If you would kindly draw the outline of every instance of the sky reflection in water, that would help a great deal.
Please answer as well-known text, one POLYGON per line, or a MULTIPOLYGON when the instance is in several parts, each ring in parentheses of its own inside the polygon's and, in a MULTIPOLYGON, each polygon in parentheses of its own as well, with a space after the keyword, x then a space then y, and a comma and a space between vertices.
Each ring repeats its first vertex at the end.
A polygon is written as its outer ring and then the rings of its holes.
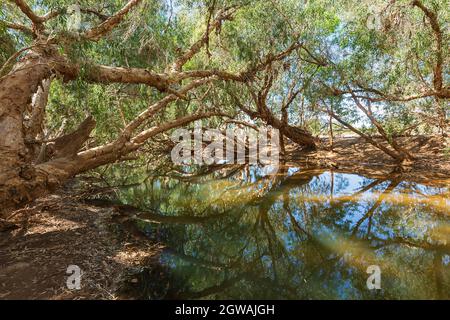
POLYGON ((283 168, 275 175, 265 175, 261 169, 253 167, 240 170, 227 170, 189 180, 168 178, 156 179, 138 187, 121 191, 122 201, 169 216, 180 216, 169 223, 138 222, 150 237, 163 243, 167 248, 161 258, 162 263, 168 267, 172 276, 168 296, 177 298, 240 299, 422 299, 450 299, 450 225, 448 188, 428 186, 403 181, 375 180, 352 174, 318 171, 303 171, 298 168, 283 168), (369 265, 379 265, 382 273, 381 290, 368 290, 366 286, 367 275, 366 270, 369 265))

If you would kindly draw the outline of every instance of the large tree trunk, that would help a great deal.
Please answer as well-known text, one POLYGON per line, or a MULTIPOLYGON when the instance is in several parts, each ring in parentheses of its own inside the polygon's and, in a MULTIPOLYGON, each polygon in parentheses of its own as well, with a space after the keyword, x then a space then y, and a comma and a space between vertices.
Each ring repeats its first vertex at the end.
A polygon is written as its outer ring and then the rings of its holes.
MULTIPOLYGON (((254 111, 244 106, 236 95, 232 94, 234 101, 240 109, 253 119, 258 118, 265 122, 268 125, 280 130, 281 135, 288 137, 292 141, 302 146, 304 150, 316 150, 318 140, 312 134, 306 130, 301 128, 292 126, 288 124, 288 117, 287 108, 289 104, 282 106, 282 115, 281 120, 276 117, 266 104, 266 100, 267 92, 260 92, 256 93, 251 91, 253 99, 255 103, 257 111, 254 111)), ((290 101, 292 102, 293 98, 290 101)))
POLYGON ((259 117, 269 125, 279 130, 287 137, 292 141, 300 145, 306 150, 316 150, 316 145, 317 139, 313 135, 307 131, 301 128, 295 127, 288 124, 284 123, 275 117, 271 114, 260 114, 259 117))
MULTIPOLYGON (((71 61, 60 53, 72 43, 81 39, 85 41, 97 41, 111 32, 124 18, 128 12, 139 4, 142 0, 129 0, 124 7, 98 25, 73 38, 73 34, 56 32, 46 29, 45 23, 60 14, 59 10, 52 11, 42 16, 37 15, 24 1, 15 0, 15 4, 30 21, 32 28, 16 24, 8 24, 9 28, 25 32, 32 35, 34 40, 30 46, 19 51, 8 59, 8 66, 24 52, 28 52, 13 68, 9 73, 0 78, 0 215, 10 209, 21 205, 54 189, 76 174, 110 163, 120 160, 126 155, 137 150, 148 139, 163 132, 203 118, 219 115, 219 112, 201 112, 163 123, 159 123, 156 127, 146 128, 145 122, 177 99, 185 99, 185 94, 198 87, 217 80, 245 82, 263 67, 275 61, 281 60, 300 46, 296 42, 286 50, 275 55, 269 55, 258 65, 237 74, 214 70, 182 71, 183 66, 208 43, 208 37, 211 32, 218 30, 224 21, 229 20, 237 9, 232 7, 218 11, 217 15, 200 40, 196 42, 174 62, 170 72, 156 73, 146 69, 93 65, 83 69, 77 61, 71 61), (72 80, 82 76, 85 81, 100 83, 124 83, 143 84, 168 93, 163 98, 143 111, 124 128, 115 141, 79 152, 96 123, 89 117, 71 134, 59 137, 51 142, 46 142, 42 134, 42 127, 45 117, 45 108, 51 80, 54 75, 62 76, 64 80, 72 80), (192 81, 176 90, 168 86, 174 85, 179 88, 183 79, 192 81)), ((1 68, 2 76, 9 68, 1 68)))
POLYGON ((47 64, 36 55, 30 54, 24 60, 17 64, 11 72, 0 80, 0 147, 1 151, 0 156, 0 172, 13 168, 18 169, 21 164, 27 161, 26 157, 27 153, 24 136, 23 116, 28 106, 31 104, 33 96, 44 79, 49 77, 51 73, 50 69, 47 64))
MULTIPOLYGON (((218 112, 207 112, 189 115, 143 130, 133 137, 133 131, 147 119, 178 98, 176 94, 169 94, 151 106, 130 122, 115 141, 80 152, 81 148, 88 138, 95 125, 95 121, 90 117, 83 121, 74 132, 59 137, 50 142, 45 142, 36 138, 39 134, 44 115, 39 113, 45 112, 46 94, 49 88, 45 85, 47 80, 56 74, 65 76, 66 80, 74 79, 73 67, 49 48, 40 48, 38 52, 29 54, 8 74, 0 80, 0 196, 0 215, 24 204, 55 189, 68 179, 82 172, 119 160, 124 156, 137 150, 148 139, 163 132, 199 119, 218 115, 218 112), (40 146, 40 154, 36 157, 36 143, 40 146), (32 114, 25 122, 25 113, 32 114), (27 110, 30 106, 37 109, 27 110)), ((179 90, 182 93, 186 92, 209 81, 209 79, 194 81, 179 90)))
POLYGON ((49 60, 37 52, 31 52, 16 64, 11 72, 0 79, 0 203, 1 211, 5 212, 21 205, 53 189, 78 172, 83 166, 76 156, 76 152, 88 137, 95 124, 92 119, 86 120, 79 129, 70 136, 70 142, 56 139, 53 145, 53 154, 47 157, 48 162, 37 164, 36 153, 36 141, 29 141, 34 139, 40 134, 48 93, 49 79, 55 71, 50 65, 49 60), (30 115, 29 120, 25 122, 25 115, 28 111, 30 115), (28 110, 31 105, 32 110, 28 110))
POLYGON ((25 145, 25 136, 23 122, 24 114, 27 108, 31 103, 32 97, 37 90, 40 83, 51 74, 50 68, 42 62, 39 56, 34 54, 29 54, 22 61, 17 64, 11 72, 0 80, 0 147, 1 151, 0 156, 0 207, 5 208, 25 197, 19 186, 32 179, 34 175, 30 169, 28 151, 25 145))
POLYGON ((283 127, 283 129, 284 135, 294 142, 302 146, 303 146, 304 149, 309 150, 315 150, 316 148, 316 138, 313 136, 307 131, 303 129, 296 127, 288 125, 283 127))

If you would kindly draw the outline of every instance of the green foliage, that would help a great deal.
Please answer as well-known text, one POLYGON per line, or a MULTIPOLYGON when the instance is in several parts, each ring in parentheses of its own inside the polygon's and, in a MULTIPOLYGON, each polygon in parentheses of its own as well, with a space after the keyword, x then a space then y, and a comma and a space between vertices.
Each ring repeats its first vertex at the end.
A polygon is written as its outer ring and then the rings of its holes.
MULTIPOLYGON (((106 37, 97 42, 79 41, 65 43, 61 41, 59 49, 70 59, 82 66, 81 76, 76 81, 65 83, 58 80, 52 86, 49 108, 48 124, 51 129, 59 128, 65 118, 67 123, 66 130, 71 130, 90 112, 98 122, 94 135, 97 143, 103 143, 116 136, 122 127, 150 104, 164 95, 142 85, 101 85, 88 83, 83 78, 83 70, 95 63, 113 66, 137 67, 162 72, 182 52, 200 38, 206 28, 210 13, 231 5, 241 6, 231 20, 223 22, 219 30, 210 35, 208 45, 184 66, 184 70, 205 69, 217 69, 237 73, 257 64, 265 56, 282 51, 296 41, 301 41, 309 52, 303 49, 296 50, 282 63, 275 63, 270 67, 277 72, 268 98, 268 105, 277 117, 281 114, 281 104, 291 84, 302 91, 289 108, 289 120, 292 125, 304 126, 318 134, 329 119, 321 110, 325 101, 338 115, 363 130, 373 130, 366 117, 356 109, 351 99, 331 95, 327 87, 344 89, 349 84, 373 88, 390 95, 407 96, 423 91, 424 81, 431 87, 435 62, 436 43, 431 29, 421 10, 411 7, 410 1, 404 0, 387 5, 385 1, 360 1, 356 6, 354 1, 342 0, 332 2, 323 0, 313 1, 284 0, 270 1, 255 0, 251 1, 223 0, 212 1, 184 0, 163 1, 147 0, 128 14, 125 20, 106 37), (311 54, 328 64, 319 66, 312 63, 311 54), (380 22, 374 26, 369 23, 373 20, 380 22)), ((102 22, 101 15, 110 16, 125 4, 125 0, 36 0, 28 2, 37 14, 44 14, 53 9, 60 9, 62 13, 47 24, 51 35, 67 35, 68 6, 77 2, 81 8, 96 11, 102 15, 82 11, 82 29, 87 29, 102 22)), ((415 100, 410 102, 385 102, 372 105, 374 113, 390 135, 394 135, 418 121, 416 109, 428 115, 436 115, 432 102, 415 100)), ((246 86, 217 82, 213 90, 202 88, 197 91, 197 96, 207 93, 203 104, 235 115, 238 111, 228 92, 233 92, 241 98, 246 105, 253 105, 246 86)), ((16 51, 31 44, 32 38, 1 26, 0 31, 0 64, 16 51)), ((197 111, 201 104, 193 102, 177 101, 145 125, 150 126, 164 120, 168 120, 197 111)), ((423 0, 424 5, 436 11, 443 33, 443 56, 448 57, 448 1, 423 0)), ((25 16, 11 2, 1 3, 0 20, 30 25, 25 16)), ((263 76, 262 71, 250 85, 255 88, 260 87, 263 76)), ((210 119, 211 126, 219 126, 219 119, 210 119)), ((444 76, 448 81, 448 70, 444 69, 444 76)))
POLYGON ((10 36, 10 35, 7 34, 5 29, 0 28, 0 65, 2 65, 7 61, 10 56, 14 54, 15 50, 15 45, 13 41, 10 36))

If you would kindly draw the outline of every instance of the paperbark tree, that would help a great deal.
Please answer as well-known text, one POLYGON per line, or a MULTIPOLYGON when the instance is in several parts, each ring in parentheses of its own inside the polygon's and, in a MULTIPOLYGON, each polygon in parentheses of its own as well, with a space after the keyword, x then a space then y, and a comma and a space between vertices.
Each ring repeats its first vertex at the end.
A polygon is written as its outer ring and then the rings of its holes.
POLYGON ((249 86, 248 87, 252 102, 253 107, 247 107, 235 94, 231 93, 234 101, 241 111, 242 111, 252 119, 258 119, 262 121, 267 125, 272 126, 280 131, 281 147, 284 148, 283 136, 285 136, 294 142, 304 147, 305 150, 312 150, 316 149, 318 140, 310 132, 304 128, 290 125, 288 119, 288 109, 304 88, 296 88, 297 83, 294 81, 291 86, 288 93, 283 99, 279 107, 280 109, 281 116, 277 116, 273 109, 268 104, 268 97, 273 86, 274 79, 275 77, 274 70, 268 65, 265 71, 263 83, 260 89, 255 89, 249 86))
MULTIPOLYGON (((279 54, 269 54, 257 64, 253 65, 238 73, 216 70, 195 70, 183 71, 183 66, 196 55, 207 45, 210 33, 218 31, 224 22, 231 19, 238 7, 232 6, 217 10, 200 39, 183 52, 160 73, 144 69, 89 64, 88 68, 84 68, 80 63, 76 63, 60 52, 59 47, 78 41, 98 41, 110 33, 141 0, 131 0, 121 9, 109 17, 103 16, 101 23, 84 32, 73 35, 65 33, 49 33, 45 24, 61 14, 63 10, 54 10, 42 16, 37 15, 24 0, 11 0, 31 22, 32 27, 10 23, 4 25, 9 28, 32 35, 34 40, 31 46, 22 51, 26 53, 0 80, 0 193, 0 204, 3 211, 19 206, 58 187, 68 179, 82 172, 123 159, 129 154, 136 151, 149 139, 161 133, 203 118, 224 115, 218 110, 202 110, 147 128, 145 124, 172 103, 178 100, 190 100, 189 93, 204 85, 217 81, 234 81, 242 84, 253 78, 255 74, 274 61, 281 60, 299 46, 295 43, 279 54), (42 130, 45 120, 46 107, 50 85, 55 76, 67 81, 81 79, 89 83, 109 84, 113 83, 144 84, 166 94, 161 100, 152 103, 124 127, 116 139, 106 144, 81 150, 95 126, 95 120, 89 116, 71 133, 46 142, 42 130)), ((14 60, 21 54, 17 54, 10 60, 14 60)))
POLYGON ((372 111, 372 104, 379 103, 387 105, 391 103, 406 103, 423 99, 431 98, 435 100, 433 104, 436 116, 431 117, 417 112, 420 117, 425 116, 425 121, 433 126, 438 127, 443 136, 446 136, 448 123, 447 114, 445 107, 446 102, 450 97, 450 87, 445 84, 445 79, 443 73, 445 62, 443 50, 444 34, 440 26, 437 13, 423 4, 421 0, 415 0, 409 3, 414 8, 420 9, 424 15, 424 23, 427 22, 432 31, 434 47, 431 53, 431 58, 428 64, 432 66, 429 76, 425 77, 418 71, 414 82, 421 83, 423 87, 421 91, 410 95, 404 95, 397 93, 387 93, 382 90, 374 88, 362 83, 358 80, 348 81, 347 79, 353 76, 343 74, 342 70, 336 69, 336 72, 344 83, 349 82, 343 88, 335 87, 331 87, 322 82, 329 96, 349 98, 349 105, 353 105, 366 116, 370 123, 381 137, 385 144, 379 142, 368 134, 363 132, 347 121, 322 100, 322 103, 326 106, 323 110, 345 127, 360 136, 368 142, 388 155, 400 163, 406 160, 411 161, 416 160, 410 151, 400 145, 397 141, 395 135, 389 135, 387 131, 372 111))

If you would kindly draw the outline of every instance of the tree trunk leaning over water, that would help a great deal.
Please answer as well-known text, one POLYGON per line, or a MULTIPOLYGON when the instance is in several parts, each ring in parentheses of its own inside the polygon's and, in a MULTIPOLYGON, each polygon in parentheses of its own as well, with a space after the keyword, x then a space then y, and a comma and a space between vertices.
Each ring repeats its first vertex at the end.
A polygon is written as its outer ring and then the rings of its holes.
POLYGON ((263 57, 258 64, 252 65, 238 73, 216 70, 195 70, 183 71, 183 66, 207 44, 209 34, 214 31, 219 32, 222 24, 231 19, 238 7, 230 7, 219 9, 199 40, 183 52, 160 73, 145 69, 95 65, 90 64, 85 69, 80 62, 73 61, 64 55, 60 49, 75 41, 97 41, 109 33, 123 20, 127 13, 139 4, 142 0, 131 0, 115 14, 109 17, 93 28, 75 36, 64 33, 53 34, 47 31, 45 23, 62 13, 61 10, 52 11, 44 16, 37 16, 24 0, 14 0, 15 4, 29 19, 32 25, 32 29, 16 24, 10 24, 6 27, 33 35, 34 40, 31 46, 21 51, 24 55, 0 81, 0 204, 3 212, 16 208, 58 187, 68 179, 80 173, 117 161, 138 150, 148 139, 172 129, 203 118, 223 115, 221 111, 199 109, 191 114, 146 129, 146 123, 176 100, 199 99, 189 96, 190 92, 215 81, 231 81, 239 83, 245 83, 252 80, 256 74, 273 62, 283 60, 294 51, 302 48, 302 44, 294 43, 283 51, 263 57), (165 95, 158 101, 152 103, 126 125, 114 140, 103 145, 83 149, 95 125, 95 120, 89 116, 73 132, 47 141, 42 131, 45 121, 46 106, 51 83, 56 76, 65 82, 78 79, 90 83, 108 84, 113 83, 142 84, 156 89, 165 95))

